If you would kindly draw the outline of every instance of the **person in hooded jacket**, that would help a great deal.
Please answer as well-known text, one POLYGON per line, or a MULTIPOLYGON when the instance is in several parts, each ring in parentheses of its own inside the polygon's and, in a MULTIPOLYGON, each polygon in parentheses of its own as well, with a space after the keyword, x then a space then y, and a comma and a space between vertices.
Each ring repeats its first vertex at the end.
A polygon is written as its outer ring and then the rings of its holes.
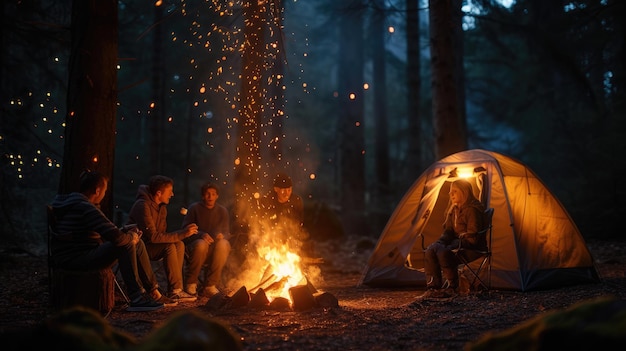
POLYGON ((194 223, 190 223, 181 229, 173 232, 167 232, 167 205, 174 194, 173 189, 173 179, 162 175, 154 175, 149 180, 148 186, 144 184, 139 186, 135 201, 129 213, 128 224, 134 224, 143 231, 143 238, 150 259, 154 261, 163 259, 168 283, 168 297, 174 301, 183 302, 191 302, 198 298, 187 293, 183 289, 183 269, 185 249, 184 239, 198 233, 198 226, 194 223))
POLYGON ((450 205, 446 212, 446 217, 443 225, 444 231, 437 241, 429 245, 425 252, 425 271, 427 282, 427 289, 431 291, 439 289, 457 291, 459 282, 458 269, 459 261, 452 251, 460 246, 465 248, 478 249, 486 249, 487 245, 485 237, 476 234, 485 227, 484 205, 474 196, 472 186, 466 179, 458 179, 451 184, 449 192, 450 200, 450 205), (442 271, 445 279, 442 284, 442 271))
POLYGON ((142 234, 136 227, 126 227, 121 229, 111 222, 100 209, 100 203, 104 197, 108 186, 108 178, 97 171, 85 171, 80 175, 79 192, 56 195, 51 204, 54 220, 52 226, 54 231, 51 238, 51 258, 55 267, 81 271, 98 270, 111 267, 118 262, 130 301, 127 311, 152 311, 165 307, 159 300, 163 297, 158 290, 157 280, 153 273, 145 246, 140 238, 142 234))

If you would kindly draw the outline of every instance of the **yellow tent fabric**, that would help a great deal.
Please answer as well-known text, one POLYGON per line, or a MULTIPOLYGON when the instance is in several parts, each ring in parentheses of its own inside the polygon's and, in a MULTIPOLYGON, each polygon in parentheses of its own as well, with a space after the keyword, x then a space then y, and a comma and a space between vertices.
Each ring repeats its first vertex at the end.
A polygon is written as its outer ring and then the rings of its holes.
POLYGON ((496 152, 478 149, 459 152, 446 157, 433 164, 420 175, 401 200, 389 219, 363 272, 359 285, 380 286, 425 286, 425 277, 423 273, 423 254, 419 234, 423 234, 426 245, 436 240, 441 234, 445 208, 448 204, 448 189, 451 182, 458 177, 466 177, 474 182, 476 195, 484 202, 485 207, 494 207, 492 247, 492 268, 491 275, 492 289, 525 291, 549 289, 569 285, 599 282, 599 277, 592 256, 579 230, 563 206, 533 171, 520 161, 496 152))

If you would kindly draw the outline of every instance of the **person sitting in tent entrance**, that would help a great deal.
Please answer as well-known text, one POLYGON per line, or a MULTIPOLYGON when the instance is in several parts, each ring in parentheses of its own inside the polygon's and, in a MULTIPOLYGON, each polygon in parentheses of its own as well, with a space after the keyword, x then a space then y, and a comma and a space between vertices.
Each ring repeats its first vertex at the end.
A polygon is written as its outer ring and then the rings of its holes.
POLYGON ((431 291, 441 289, 457 291, 459 279, 457 267, 460 262, 451 250, 459 247, 459 240, 462 248, 485 249, 487 246, 485 237, 476 235, 484 226, 484 206, 473 194, 472 186, 467 180, 459 179, 451 184, 449 193, 450 199, 450 204, 446 212, 445 220, 443 225, 444 231, 437 241, 429 245, 425 252, 425 270, 427 282, 427 289, 431 291), (445 279, 442 285, 442 272, 445 279))

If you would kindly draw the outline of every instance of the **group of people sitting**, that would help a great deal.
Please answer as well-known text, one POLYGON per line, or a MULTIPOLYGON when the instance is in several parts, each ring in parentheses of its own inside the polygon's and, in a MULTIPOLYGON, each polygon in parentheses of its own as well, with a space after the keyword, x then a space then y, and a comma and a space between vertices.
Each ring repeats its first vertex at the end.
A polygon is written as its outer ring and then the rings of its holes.
MULTIPOLYGON (((193 302, 200 296, 212 296, 218 294, 224 268, 231 250, 228 208, 217 203, 220 188, 212 182, 201 186, 201 200, 190 205, 179 230, 167 231, 167 206, 174 195, 172 178, 161 175, 152 176, 147 185, 140 185, 126 225, 119 229, 100 209, 100 204, 107 191, 109 179, 101 173, 94 171, 85 171, 80 176, 79 188, 77 192, 56 195, 51 205, 55 219, 54 233, 51 242, 51 258, 55 267, 83 271, 99 270, 112 267, 117 263, 130 301, 126 311, 151 311, 185 302, 193 302), (162 293, 150 261, 163 261, 167 281, 167 294, 162 293), (204 278, 200 276, 204 267, 204 278)), ((275 178, 273 191, 267 198, 265 211, 273 212, 274 217, 285 211, 302 225, 303 212, 302 199, 293 193, 291 179, 282 173, 275 178)))
MULTIPOLYGON (((200 295, 209 297, 218 294, 224 268, 231 250, 229 211, 218 203, 219 189, 213 182, 201 186, 201 200, 191 204, 184 217, 181 229, 167 232, 167 207, 173 195, 173 179, 162 175, 151 176, 148 185, 140 185, 126 225, 119 229, 100 209, 100 204, 107 191, 109 179, 97 171, 86 171, 81 174, 78 192, 57 195, 51 204, 55 220, 54 234, 51 241, 52 261, 55 267, 81 271, 102 270, 118 264, 130 301, 127 311, 151 311, 183 302, 194 302, 200 295), (167 278, 167 294, 162 293, 150 262, 162 260, 167 278), (199 276, 205 267, 203 280, 199 276)), ((426 249, 425 270, 428 290, 451 289, 458 289, 457 259, 450 250, 459 246, 471 248, 483 248, 487 243, 475 234, 484 226, 483 205, 473 196, 472 187, 466 180, 456 180, 450 188, 450 207, 446 212, 444 231, 439 239, 426 249)), ((287 221, 298 227, 303 227, 304 214, 302 198, 292 192, 292 179, 280 172, 274 180, 273 189, 261 202, 261 209, 266 219, 276 224, 287 221)))

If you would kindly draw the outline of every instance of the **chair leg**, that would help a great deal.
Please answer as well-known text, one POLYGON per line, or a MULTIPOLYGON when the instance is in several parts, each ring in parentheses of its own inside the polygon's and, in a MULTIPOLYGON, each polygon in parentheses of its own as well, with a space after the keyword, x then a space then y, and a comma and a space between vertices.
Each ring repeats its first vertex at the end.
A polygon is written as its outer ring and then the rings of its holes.
POLYGON ((487 276, 488 288, 491 289, 491 256, 488 256, 487 261, 487 276))
POLYGON ((123 297, 127 304, 130 304, 130 300, 120 285, 116 277, 114 280, 116 286, 123 297))
POLYGON ((117 276, 120 269, 119 264, 115 264, 113 268, 112 266, 112 270, 114 275, 114 282, 117 288, 128 305, 129 303, 130 305, 130 300, 126 293, 125 293, 123 289, 119 283, 117 279, 117 276))
POLYGON ((491 271, 491 266, 489 261, 490 257, 488 256, 482 260, 480 265, 476 270, 472 269, 468 263, 469 262, 462 262, 463 266, 469 270, 473 277, 469 287, 473 287, 477 280, 485 290, 490 290, 491 283, 491 279, 490 275, 491 271), (480 274, 482 270, 485 265, 487 262, 488 276, 488 285, 480 278, 480 274))

